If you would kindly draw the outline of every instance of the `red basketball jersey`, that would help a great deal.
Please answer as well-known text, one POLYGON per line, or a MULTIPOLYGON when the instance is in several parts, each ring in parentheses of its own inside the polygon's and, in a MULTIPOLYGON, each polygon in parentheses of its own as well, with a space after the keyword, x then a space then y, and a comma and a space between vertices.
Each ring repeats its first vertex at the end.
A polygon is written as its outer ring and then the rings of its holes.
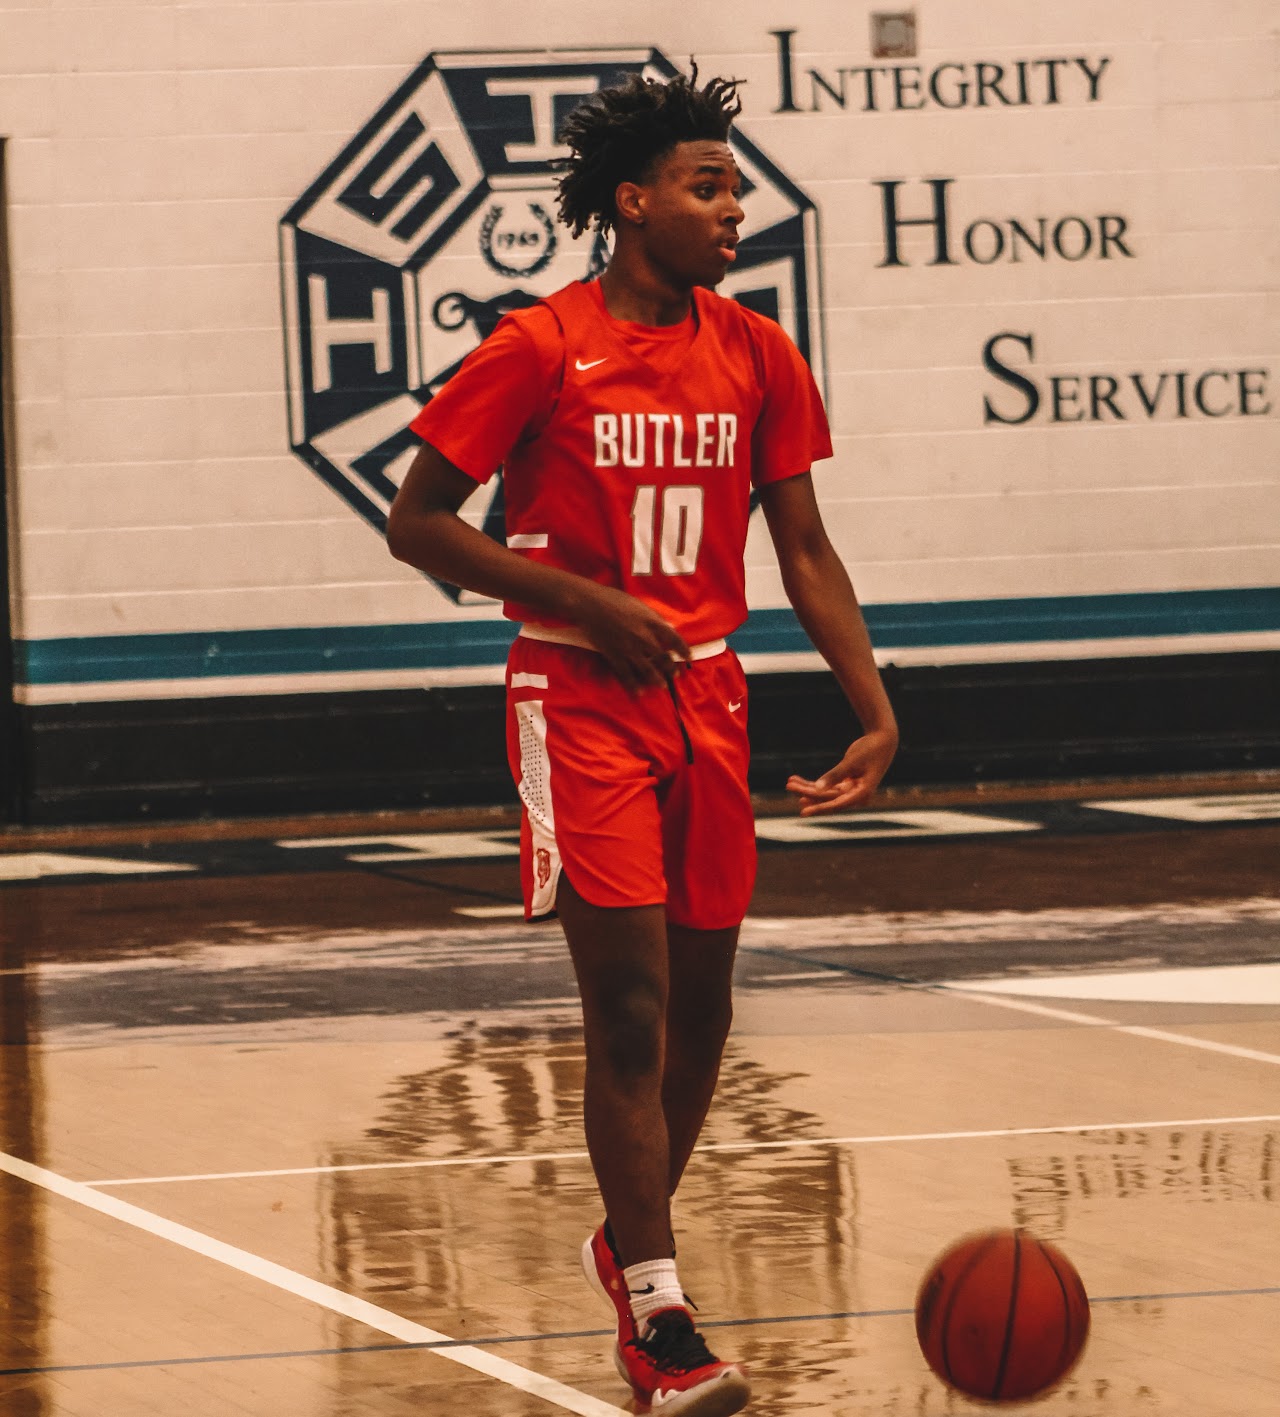
MULTIPOLYGON (((574 283, 531 308, 510 314, 414 421, 413 430, 462 470, 482 482, 503 462, 507 545, 520 554, 627 591, 658 610, 690 644, 714 640, 735 630, 746 617, 744 558, 751 487, 808 471, 813 461, 832 455, 830 437, 818 390, 800 354, 776 323, 716 294, 697 288, 691 328, 669 359, 656 358, 653 332, 609 317, 598 286, 574 283)), ((503 613, 515 620, 555 624, 534 608, 508 602, 503 613)))

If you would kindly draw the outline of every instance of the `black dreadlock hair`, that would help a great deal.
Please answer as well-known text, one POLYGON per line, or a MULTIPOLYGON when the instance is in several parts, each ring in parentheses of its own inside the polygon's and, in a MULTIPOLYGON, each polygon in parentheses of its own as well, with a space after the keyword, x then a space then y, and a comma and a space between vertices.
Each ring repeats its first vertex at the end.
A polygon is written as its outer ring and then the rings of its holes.
POLYGON ((693 63, 691 75, 660 82, 633 73, 620 85, 599 90, 570 113, 560 128, 559 140, 570 148, 571 154, 554 165, 563 173, 557 186, 560 217, 576 237, 593 225, 604 233, 616 222, 615 193, 619 183, 643 181, 656 161, 680 142, 704 140, 726 141, 732 122, 743 106, 737 95, 738 80, 714 78, 699 89, 697 66, 693 63))

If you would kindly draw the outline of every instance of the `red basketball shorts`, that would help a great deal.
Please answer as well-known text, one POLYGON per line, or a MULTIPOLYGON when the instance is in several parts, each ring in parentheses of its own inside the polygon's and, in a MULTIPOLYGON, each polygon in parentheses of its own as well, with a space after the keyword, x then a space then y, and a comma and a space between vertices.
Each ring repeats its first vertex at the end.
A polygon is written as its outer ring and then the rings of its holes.
POLYGON ((562 869, 583 899, 601 908, 664 904, 670 922, 698 929, 736 927, 746 912, 757 868, 754 820, 747 785, 747 682, 736 656, 728 649, 678 670, 672 691, 667 685, 629 692, 595 650, 519 637, 514 641, 508 663, 508 760, 522 800, 521 869, 526 916, 537 919, 553 911, 562 869))

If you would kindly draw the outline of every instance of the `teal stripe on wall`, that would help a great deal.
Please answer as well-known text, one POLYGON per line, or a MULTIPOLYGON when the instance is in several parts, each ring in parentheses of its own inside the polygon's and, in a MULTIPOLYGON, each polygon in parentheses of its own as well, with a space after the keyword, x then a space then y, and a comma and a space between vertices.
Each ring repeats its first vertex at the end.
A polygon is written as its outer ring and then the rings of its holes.
POLYGON ((324 673, 352 673, 375 670, 483 666, 503 663, 516 627, 509 622, 498 620, 396 625, 330 627, 70 638, 16 642, 18 682, 33 685, 324 673))
MULTIPOLYGON (((14 642, 18 684, 41 685, 493 666, 503 661, 515 628, 507 622, 489 620, 379 626, 358 626, 23 640, 14 642)), ((1269 588, 869 605, 863 610, 875 645, 882 649, 984 645, 1280 631, 1280 587, 1269 588)), ((809 642, 790 608, 756 610, 731 640, 739 653, 782 653, 809 650, 809 642)))
MULTIPOLYGON (((866 605, 863 612, 875 647, 885 649, 1245 633, 1280 630, 1280 588, 1227 590, 866 605)), ((790 608, 756 611, 732 639, 738 653, 764 653, 809 648, 790 608)))

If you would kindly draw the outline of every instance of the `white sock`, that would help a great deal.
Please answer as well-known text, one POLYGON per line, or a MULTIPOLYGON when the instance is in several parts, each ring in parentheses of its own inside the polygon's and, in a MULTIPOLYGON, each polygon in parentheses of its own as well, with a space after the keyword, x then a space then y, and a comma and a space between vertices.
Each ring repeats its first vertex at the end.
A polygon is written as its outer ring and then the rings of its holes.
POLYGON ((629 1290, 631 1310, 641 1336, 647 1331, 649 1317, 664 1309, 686 1307, 674 1259, 657 1259, 626 1267, 623 1272, 629 1290))

